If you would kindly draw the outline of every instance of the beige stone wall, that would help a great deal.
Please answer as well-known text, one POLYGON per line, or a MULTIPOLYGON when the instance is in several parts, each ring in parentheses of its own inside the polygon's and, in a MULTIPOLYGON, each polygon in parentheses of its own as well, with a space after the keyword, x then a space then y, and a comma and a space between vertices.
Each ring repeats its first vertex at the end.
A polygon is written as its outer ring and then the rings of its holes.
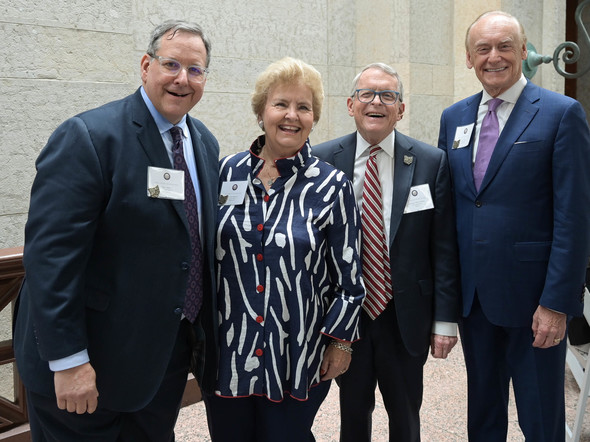
MULTIPOLYGON (((168 18, 180 17, 200 23, 211 37, 213 44, 211 74, 206 86, 205 96, 191 113, 205 122, 218 137, 223 155, 245 149, 259 132, 250 108, 250 94, 257 75, 271 62, 286 55, 301 58, 317 67, 323 75, 326 96, 322 118, 312 136, 312 144, 351 132, 355 127, 346 110, 346 100, 355 73, 368 62, 381 61, 391 64, 400 72, 406 88, 406 113, 398 128, 405 133, 433 144, 437 141, 440 111, 455 101, 479 90, 474 74, 465 68, 463 39, 466 27, 479 13, 492 8, 502 8, 520 17, 539 52, 551 53, 563 39, 565 22, 563 18, 564 2, 560 0, 356 0, 203 0, 196 2, 173 0, 55 0, 42 2, 29 0, 4 0, 0 7, 0 133, 0 248, 22 245, 30 188, 34 174, 34 161, 50 134, 61 121, 79 112, 133 92, 139 86, 139 61, 146 48, 149 33, 154 25, 168 18)), ((539 69, 535 82, 560 92, 564 81, 546 64, 539 69)))

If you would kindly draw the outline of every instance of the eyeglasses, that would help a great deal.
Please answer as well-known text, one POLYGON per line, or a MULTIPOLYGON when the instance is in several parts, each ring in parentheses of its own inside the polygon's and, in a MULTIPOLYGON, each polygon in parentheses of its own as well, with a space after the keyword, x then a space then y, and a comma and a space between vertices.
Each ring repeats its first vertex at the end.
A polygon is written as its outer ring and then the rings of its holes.
POLYGON ((184 66, 178 61, 174 59, 161 57, 162 56, 148 54, 153 59, 157 59, 159 63, 161 73, 170 76, 177 76, 182 69, 186 69, 188 80, 197 83, 201 83, 205 81, 209 69, 196 65, 184 66))
POLYGON ((355 92, 357 96, 359 101, 363 103, 372 103, 376 96, 379 96, 381 102, 385 105, 392 105, 396 103, 399 97, 400 92, 391 90, 376 91, 371 89, 356 89, 355 92))

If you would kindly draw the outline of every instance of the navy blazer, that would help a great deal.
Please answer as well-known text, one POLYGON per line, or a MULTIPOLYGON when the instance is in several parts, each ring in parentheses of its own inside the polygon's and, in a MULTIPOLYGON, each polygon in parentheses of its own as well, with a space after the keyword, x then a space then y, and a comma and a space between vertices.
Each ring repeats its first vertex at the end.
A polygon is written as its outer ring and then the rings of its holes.
POLYGON ((448 153, 456 208, 462 279, 463 315, 469 315, 476 290, 485 315, 494 325, 514 327, 529 327, 534 313, 539 304, 551 309, 573 315, 581 315, 584 279, 590 248, 590 136, 584 111, 577 101, 528 82, 516 104, 499 138, 479 191, 475 189, 472 170, 473 136, 467 147, 459 148, 453 147, 456 129, 476 122, 481 93, 460 101, 444 111, 441 118, 439 146, 448 153))
MULTIPOLYGON (((166 370, 178 331, 186 289, 191 251, 188 225, 182 201, 149 198, 147 191, 147 166, 172 168, 161 135, 138 90, 132 95, 69 119, 54 132, 37 160, 37 174, 32 188, 29 215, 25 232, 24 262, 26 278, 21 292, 14 339, 18 369, 27 388, 45 395, 54 396, 53 377, 46 361, 63 358, 87 348, 91 363, 96 371, 100 405, 115 411, 135 411, 149 403, 159 386, 166 370)), ((217 194, 219 146, 215 138, 199 120, 186 117, 192 139, 202 198, 202 242, 204 254, 204 303, 195 326, 197 335, 206 342, 207 356, 204 367, 198 368, 199 380, 205 390, 212 389, 216 370, 217 328, 213 258, 217 194)))
MULTIPOLYGON (((446 155, 434 147, 395 131, 393 203, 391 208, 390 241, 389 245, 393 292, 397 317, 402 338, 408 352, 415 356, 423 355, 429 348, 433 321, 457 322, 459 313, 459 282, 456 237, 449 174, 446 155), (412 186, 428 184, 434 204, 434 209, 405 214, 403 212, 412 186)), ((353 133, 318 145, 312 149, 315 155, 345 172, 349 179, 353 181, 357 134, 353 133)))

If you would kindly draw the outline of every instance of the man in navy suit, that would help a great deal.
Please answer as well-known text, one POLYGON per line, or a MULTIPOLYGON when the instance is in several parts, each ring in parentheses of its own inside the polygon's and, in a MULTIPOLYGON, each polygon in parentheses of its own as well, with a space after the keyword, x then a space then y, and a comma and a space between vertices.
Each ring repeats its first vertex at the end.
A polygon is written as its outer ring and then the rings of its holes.
MULTIPOLYGON (((420 441, 420 411, 423 389, 423 368, 430 346, 433 357, 445 359, 457 341, 457 324, 459 309, 459 282, 457 249, 448 166, 445 153, 433 147, 394 130, 405 109, 402 80, 394 69, 384 63, 374 63, 365 67, 354 79, 352 92, 347 101, 349 115, 355 118, 357 132, 316 146, 313 150, 315 155, 344 171, 353 184, 359 206, 363 212, 363 188, 366 184, 365 173, 371 147, 378 145, 381 149, 377 154, 378 178, 382 192, 383 222, 387 247, 384 254, 391 267, 391 286, 379 291, 378 296, 393 296, 384 309, 375 319, 364 310, 361 317, 361 339, 352 344, 353 356, 348 371, 339 377, 341 418, 340 440, 344 442, 362 442, 371 440, 372 413, 375 406, 375 389, 378 382, 388 415, 390 441, 420 441)), ((363 263, 363 275, 366 281, 367 268, 363 263)))
POLYGON ((565 337, 568 315, 581 315, 585 272, 590 246, 590 135, 584 111, 577 101, 534 85, 522 75, 522 62, 527 56, 525 32, 517 19, 498 10, 481 15, 469 28, 466 35, 467 67, 473 68, 484 90, 444 110, 441 120, 439 146, 448 153, 455 202, 462 279, 463 315, 460 328, 468 378, 468 432, 470 441, 500 441, 506 439, 509 383, 512 379, 520 426, 527 441, 553 442, 565 439, 564 397, 565 337), (496 143, 485 143, 479 135, 492 98, 502 99, 497 109, 496 143), (492 154, 479 184, 474 183, 473 164, 477 163, 478 147, 492 144, 492 154))
POLYGON ((142 85, 134 94, 67 120, 53 133, 38 159, 25 234, 24 263, 27 275, 19 299, 14 340, 17 365, 26 388, 33 441, 173 441, 173 430, 191 365, 203 390, 211 390, 216 372, 216 315, 213 259, 219 144, 202 122, 186 115, 202 97, 210 58, 210 42, 198 25, 180 21, 168 21, 154 29, 147 52, 141 59, 142 85), (189 293, 202 301, 195 319, 184 306, 189 293), (172 159, 182 148, 188 172, 174 169, 172 159), (185 185, 195 183, 186 187, 198 209, 188 214, 184 207, 185 185), (189 228, 197 217, 201 248, 189 228), (189 272, 203 272, 188 288, 189 272), (176 145, 169 129, 179 127, 176 145))

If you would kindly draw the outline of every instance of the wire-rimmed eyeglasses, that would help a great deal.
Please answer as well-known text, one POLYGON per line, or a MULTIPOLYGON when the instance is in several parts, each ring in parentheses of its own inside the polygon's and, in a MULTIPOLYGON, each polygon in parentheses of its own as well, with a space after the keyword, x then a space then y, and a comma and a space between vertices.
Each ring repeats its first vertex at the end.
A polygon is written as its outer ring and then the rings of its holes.
POLYGON ((372 103, 376 96, 379 96, 381 102, 385 105, 392 105, 396 103, 398 99, 400 94, 398 91, 390 90, 377 91, 370 89, 358 89, 354 91, 359 101, 363 103, 372 103))
POLYGON ((157 59, 160 66, 160 70, 164 75, 173 76, 177 76, 183 68, 187 70, 187 77, 191 82, 200 83, 204 82, 209 71, 209 69, 196 65, 184 66, 178 61, 171 58, 167 58, 156 55, 148 54, 153 59, 157 59))

